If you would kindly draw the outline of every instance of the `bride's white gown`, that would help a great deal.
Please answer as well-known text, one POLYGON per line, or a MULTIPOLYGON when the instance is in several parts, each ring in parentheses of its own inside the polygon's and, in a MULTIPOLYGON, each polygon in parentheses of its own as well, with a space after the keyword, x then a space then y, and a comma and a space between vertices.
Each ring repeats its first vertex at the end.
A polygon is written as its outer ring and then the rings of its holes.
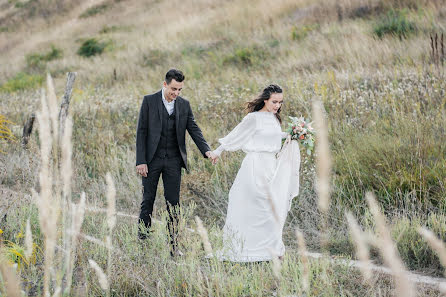
POLYGON ((299 176, 300 154, 297 141, 292 141, 281 150, 282 138, 286 138, 287 132, 282 132, 279 122, 273 113, 267 112, 253 112, 246 115, 243 119, 226 137, 219 139, 221 145, 213 152, 219 155, 224 151, 235 151, 240 149, 247 153, 242 163, 229 193, 227 214, 223 232, 224 248, 216 253, 218 259, 236 262, 246 262, 271 260, 273 255, 280 256, 284 254, 285 249, 282 239, 282 232, 286 217, 290 207, 292 198, 298 195, 299 187, 299 176))

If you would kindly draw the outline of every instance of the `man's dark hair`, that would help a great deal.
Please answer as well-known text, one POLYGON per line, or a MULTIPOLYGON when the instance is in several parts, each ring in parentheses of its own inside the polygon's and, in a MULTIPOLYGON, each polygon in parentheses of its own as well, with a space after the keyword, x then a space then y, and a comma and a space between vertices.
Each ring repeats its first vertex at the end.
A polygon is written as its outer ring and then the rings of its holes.
POLYGON ((179 70, 175 69, 170 69, 166 74, 165 78, 165 82, 169 85, 173 78, 174 79, 178 82, 182 82, 185 78, 184 74, 179 70))

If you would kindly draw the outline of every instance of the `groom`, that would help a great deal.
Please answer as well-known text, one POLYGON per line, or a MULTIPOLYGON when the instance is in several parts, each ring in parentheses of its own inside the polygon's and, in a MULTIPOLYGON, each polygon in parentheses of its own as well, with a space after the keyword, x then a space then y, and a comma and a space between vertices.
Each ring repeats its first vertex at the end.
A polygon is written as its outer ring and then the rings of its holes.
POLYGON ((176 244, 176 229, 179 201, 179 197, 181 178, 181 168, 188 170, 185 140, 186 129, 203 156, 211 159, 214 164, 218 158, 211 151, 194 119, 189 101, 179 96, 183 88, 185 78, 182 72, 176 69, 171 69, 166 74, 162 89, 154 94, 144 96, 139 115, 136 139, 136 170, 142 177, 143 197, 139 219, 138 237, 146 240, 148 231, 151 225, 151 218, 159 179, 162 175, 165 196, 169 218, 169 232, 171 237, 172 251, 175 252, 176 244))

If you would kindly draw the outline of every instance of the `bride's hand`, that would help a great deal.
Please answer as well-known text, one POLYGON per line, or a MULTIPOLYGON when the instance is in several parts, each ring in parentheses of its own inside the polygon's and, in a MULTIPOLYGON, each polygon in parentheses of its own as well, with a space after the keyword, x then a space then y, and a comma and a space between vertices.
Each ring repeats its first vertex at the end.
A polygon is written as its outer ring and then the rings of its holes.
POLYGON ((216 164, 218 159, 218 154, 217 156, 214 152, 210 151, 207 151, 209 152, 206 152, 207 157, 210 159, 211 159, 212 164, 214 165, 216 164))
POLYGON ((289 144, 291 141, 291 135, 288 135, 286 138, 284 145, 289 144))

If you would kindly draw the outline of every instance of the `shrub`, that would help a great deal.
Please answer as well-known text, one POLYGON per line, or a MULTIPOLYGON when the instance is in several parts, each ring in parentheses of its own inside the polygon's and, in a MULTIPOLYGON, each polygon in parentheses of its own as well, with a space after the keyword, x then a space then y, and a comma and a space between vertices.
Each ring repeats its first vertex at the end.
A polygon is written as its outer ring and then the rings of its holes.
POLYGON ((225 57, 222 64, 234 64, 240 66, 250 66, 255 64, 266 58, 266 52, 260 47, 255 46, 251 47, 240 48, 236 49, 234 53, 225 57))
POLYGON ((35 53, 26 56, 26 63, 29 68, 43 68, 46 62, 61 58, 63 53, 63 51, 53 45, 51 45, 51 50, 48 52, 44 54, 35 53))
POLYGON ((40 75, 33 75, 21 72, 14 77, 8 81, 4 84, 0 86, 0 91, 12 93, 21 90, 37 87, 41 85, 43 81, 43 77, 40 75))
POLYGON ((91 38, 84 41, 79 49, 78 48, 77 54, 84 57, 90 57, 92 56, 101 54, 104 50, 107 44, 104 42, 99 41, 95 38, 91 38))
POLYGON ((22 8, 26 8, 29 4, 28 2, 30 1, 26 1, 20 2, 22 1, 18 1, 16 2, 15 2, 14 6, 19 9, 22 8))
POLYGON ((380 19, 380 21, 375 25, 374 29, 374 33, 380 38, 384 37, 386 35, 393 35, 397 36, 401 39, 402 38, 407 38, 411 34, 416 33, 416 27, 415 23, 411 22, 407 19, 407 14, 405 10, 390 10, 387 15, 380 19))
POLYGON ((318 28, 318 25, 305 25, 301 26, 293 26, 291 32, 291 39, 294 40, 301 40, 305 38, 310 32, 318 28))
POLYGON ((146 54, 143 55, 143 65, 151 67, 163 64, 164 60, 165 62, 167 58, 167 53, 164 51, 158 49, 154 49, 152 50, 151 50, 146 54))

